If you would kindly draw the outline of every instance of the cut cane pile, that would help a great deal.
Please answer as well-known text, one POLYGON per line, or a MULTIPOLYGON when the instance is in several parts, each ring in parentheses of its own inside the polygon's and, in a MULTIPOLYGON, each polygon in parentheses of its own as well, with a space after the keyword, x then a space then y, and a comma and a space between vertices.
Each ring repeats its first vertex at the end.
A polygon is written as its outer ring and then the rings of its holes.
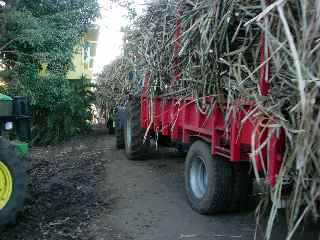
MULTIPOLYGON (((320 175, 320 130, 319 98, 320 73, 320 2, 316 0, 301 1, 289 0, 266 1, 262 0, 162 0, 151 2, 143 14, 126 30, 124 50, 122 58, 130 60, 137 74, 150 73, 149 96, 177 96, 182 98, 193 96, 196 100, 208 95, 229 103, 238 98, 255 100, 257 108, 278 121, 266 127, 276 130, 283 128, 286 134, 286 146, 285 159, 278 177, 276 186, 272 193, 272 197, 275 201, 270 213, 267 236, 270 237, 274 219, 277 213, 277 203, 286 178, 290 176, 293 189, 289 199, 288 218, 289 238, 310 212, 315 218, 319 215, 320 175), (259 71, 264 66, 269 67, 267 71, 270 87, 268 96, 261 96, 258 89, 259 71), (267 54, 261 63, 259 42, 262 32, 267 54), (181 24, 181 35, 177 40, 176 31, 176 24, 181 24), (176 73, 181 73, 177 78, 176 73), (175 47, 178 43, 180 47, 175 47)), ((111 75, 109 81, 114 81, 111 75)), ((120 73, 114 73, 115 77, 120 73)))

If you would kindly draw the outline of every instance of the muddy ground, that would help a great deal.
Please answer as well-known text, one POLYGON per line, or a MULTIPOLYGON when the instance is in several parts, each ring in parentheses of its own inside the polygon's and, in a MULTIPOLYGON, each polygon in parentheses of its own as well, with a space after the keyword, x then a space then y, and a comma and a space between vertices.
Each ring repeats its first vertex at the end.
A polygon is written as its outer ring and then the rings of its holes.
MULTIPOLYGON (((180 157, 171 149, 162 149, 145 161, 128 161, 123 152, 116 150, 114 136, 107 135, 105 131, 100 129, 87 136, 77 137, 60 145, 40 148, 32 148, 29 162, 29 193, 24 210, 19 217, 16 225, 6 228, 0 235, 0 240, 38 240, 42 239, 55 240, 65 239, 96 240, 130 239, 153 240, 171 240, 186 239, 191 240, 214 239, 255 239, 263 239, 261 230, 256 231, 254 212, 250 211, 243 213, 212 216, 202 216, 191 210, 186 200, 183 185, 183 168, 184 158, 180 157)), ((285 226, 279 224, 272 239, 283 239, 285 231, 285 226)), ((305 239, 318 239, 318 235, 314 234, 305 239)))

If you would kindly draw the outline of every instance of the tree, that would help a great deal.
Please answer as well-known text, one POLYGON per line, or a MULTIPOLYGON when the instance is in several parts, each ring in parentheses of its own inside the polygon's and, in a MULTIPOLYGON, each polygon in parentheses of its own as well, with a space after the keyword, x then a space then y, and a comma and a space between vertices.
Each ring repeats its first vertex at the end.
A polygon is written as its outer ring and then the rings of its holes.
MULTIPOLYGON (((29 0, 6 0, 4 7, 0 8, 0 58, 6 67, 7 74, 8 90, 11 94, 25 95, 29 97, 33 113, 34 133, 35 140, 47 143, 60 140, 86 129, 88 117, 88 106, 76 107, 73 98, 78 98, 80 94, 90 94, 86 91, 77 91, 73 85, 66 79, 66 73, 72 69, 72 57, 74 53, 74 46, 79 43, 80 39, 99 15, 99 8, 97 0, 65 0, 61 1, 51 0, 41 0, 37 1, 29 0), (47 74, 43 77, 39 73, 45 64, 47 68, 47 74)), ((82 80, 81 84, 85 89, 89 82, 82 80)))

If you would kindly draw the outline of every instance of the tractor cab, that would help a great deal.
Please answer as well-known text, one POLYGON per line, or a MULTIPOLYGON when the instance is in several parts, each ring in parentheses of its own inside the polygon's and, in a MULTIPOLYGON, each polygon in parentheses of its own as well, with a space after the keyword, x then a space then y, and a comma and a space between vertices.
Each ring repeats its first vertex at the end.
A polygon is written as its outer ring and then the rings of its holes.
POLYGON ((27 101, 26 97, 17 96, 12 98, 6 95, 0 93, 0 136, 13 141, 19 152, 24 156, 27 152, 27 144, 31 137, 31 118, 27 101))

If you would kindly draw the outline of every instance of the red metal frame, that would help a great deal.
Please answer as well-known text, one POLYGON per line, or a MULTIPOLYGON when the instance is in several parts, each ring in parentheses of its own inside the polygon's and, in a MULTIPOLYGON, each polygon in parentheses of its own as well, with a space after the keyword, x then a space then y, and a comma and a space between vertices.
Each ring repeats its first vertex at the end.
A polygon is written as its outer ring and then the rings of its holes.
MULTIPOLYGON (((148 95, 149 81, 150 75, 146 73, 144 81, 144 86, 141 98, 141 127, 156 132, 169 137, 173 140, 178 140, 185 144, 189 144, 193 138, 201 138, 211 143, 211 153, 214 155, 219 155, 224 157, 232 162, 246 161, 255 160, 258 171, 268 170, 267 178, 270 184, 274 186, 276 182, 276 177, 280 169, 283 157, 283 153, 285 142, 285 136, 282 129, 278 132, 264 127, 268 121, 275 122, 275 120, 260 114, 254 114, 260 111, 256 106, 255 101, 250 101, 236 100, 232 106, 232 110, 228 116, 224 116, 226 110, 226 106, 221 106, 213 97, 206 97, 202 99, 211 104, 211 112, 206 115, 201 113, 197 108, 195 99, 191 98, 181 100, 177 97, 156 97, 151 99, 148 95), (268 144, 261 144, 268 140, 268 144)), ((262 33, 260 40, 260 62, 265 64, 260 68, 258 87, 261 95, 267 95, 269 91, 269 85, 268 80, 271 74, 268 64, 264 62, 268 57, 269 53, 266 54, 265 47, 265 38, 262 33)), ((181 80, 181 73, 176 67, 179 63, 177 56, 181 48, 180 38, 181 36, 181 22, 179 19, 181 12, 177 13, 178 19, 176 25, 175 42, 174 76, 171 85, 174 86, 175 82, 181 80)))

